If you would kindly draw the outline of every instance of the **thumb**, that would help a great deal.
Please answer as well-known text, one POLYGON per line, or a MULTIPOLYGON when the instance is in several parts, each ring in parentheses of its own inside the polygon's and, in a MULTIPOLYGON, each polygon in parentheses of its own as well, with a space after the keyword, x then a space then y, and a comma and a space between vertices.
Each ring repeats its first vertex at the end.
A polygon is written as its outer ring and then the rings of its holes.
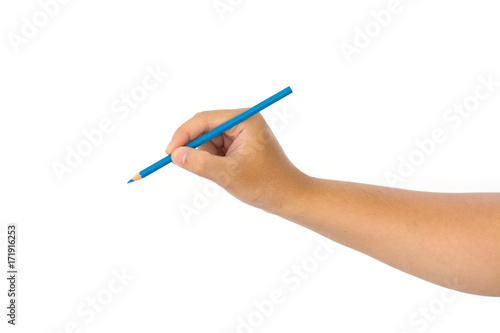
POLYGON ((224 157, 210 154, 209 152, 187 147, 179 147, 172 152, 172 159, 173 163, 199 176, 218 182, 221 175, 225 173, 226 165, 224 157))

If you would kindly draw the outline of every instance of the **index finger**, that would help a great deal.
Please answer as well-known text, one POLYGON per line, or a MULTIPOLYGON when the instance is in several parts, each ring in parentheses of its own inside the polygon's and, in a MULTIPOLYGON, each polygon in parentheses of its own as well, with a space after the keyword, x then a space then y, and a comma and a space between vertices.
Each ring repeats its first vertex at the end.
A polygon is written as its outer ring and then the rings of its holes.
MULTIPOLYGON (((246 110, 246 108, 241 109, 221 110, 205 111, 197 113, 190 119, 180 126, 175 132, 165 151, 167 154, 171 154, 175 148, 185 145, 220 125, 246 110)), ((229 137, 234 133, 235 129, 234 127, 225 132, 229 137)))

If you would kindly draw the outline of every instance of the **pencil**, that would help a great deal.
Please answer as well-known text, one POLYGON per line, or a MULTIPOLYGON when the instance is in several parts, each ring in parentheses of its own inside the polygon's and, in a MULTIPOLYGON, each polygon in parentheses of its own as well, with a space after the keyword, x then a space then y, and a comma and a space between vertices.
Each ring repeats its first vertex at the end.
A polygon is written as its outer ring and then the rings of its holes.
MULTIPOLYGON (((211 140, 221 134, 240 123, 287 96, 293 92, 291 88, 288 87, 263 101, 251 108, 245 111, 198 138, 186 145, 187 147, 196 148, 211 140)), ((128 183, 134 182, 144 178, 156 171, 172 162, 172 158, 170 155, 160 160, 141 171, 129 180, 128 183)))

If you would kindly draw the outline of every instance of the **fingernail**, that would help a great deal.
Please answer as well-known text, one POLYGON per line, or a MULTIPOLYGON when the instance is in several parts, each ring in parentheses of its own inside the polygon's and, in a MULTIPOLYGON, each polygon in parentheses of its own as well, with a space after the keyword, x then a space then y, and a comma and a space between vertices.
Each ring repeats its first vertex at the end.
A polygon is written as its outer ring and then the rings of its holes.
POLYGON ((187 153, 187 150, 185 149, 179 149, 179 151, 173 155, 175 162, 181 166, 184 166, 187 153))

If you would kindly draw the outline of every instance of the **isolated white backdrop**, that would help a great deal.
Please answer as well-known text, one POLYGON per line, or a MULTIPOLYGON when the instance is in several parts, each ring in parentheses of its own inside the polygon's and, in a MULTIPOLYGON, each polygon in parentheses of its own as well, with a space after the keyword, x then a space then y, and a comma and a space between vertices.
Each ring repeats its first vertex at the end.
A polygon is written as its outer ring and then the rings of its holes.
MULTIPOLYGON (((389 185, 383 174, 397 171, 400 157, 407 158, 416 148, 415 140, 430 138, 433 128, 444 127, 448 136, 398 187, 432 191, 499 191, 500 88, 486 100, 455 131, 442 118, 447 109, 473 94, 481 75, 500 81, 499 6, 494 0, 458 1, 401 0, 398 13, 347 62, 340 45, 353 44, 358 30, 375 20, 370 13, 386 9, 392 1, 195 0, 189 1, 61 1, 57 12, 44 23, 41 5, 55 2, 26 0, 0 3, 1 51, 0 71, 1 210, 0 233, 5 233, 7 222, 19 225, 19 325, 14 329, 6 324, 6 310, 2 310, 1 332, 135 332, 140 331, 227 332, 499 332, 499 299, 451 293, 444 289, 398 271, 350 249, 340 247, 308 276, 294 292, 284 278, 292 267, 310 259, 318 243, 318 236, 302 227, 244 205, 207 181, 170 165, 143 181, 127 185, 128 178, 162 156, 174 130, 197 111, 251 106, 289 85, 295 93, 262 114, 271 122, 285 151, 302 170, 315 176, 383 185, 389 185), (85 138, 83 132, 97 128, 104 118, 112 122, 113 129, 60 181, 53 169, 53 162, 65 163, 68 146, 74 150, 85 138), (148 68, 168 72, 168 76, 133 109, 115 112, 122 94, 130 94, 148 74, 148 68), (115 274, 124 270, 134 278, 114 294, 106 291, 115 274), (269 299, 274 289, 284 292, 284 303, 259 311, 255 304, 269 299), (34 14, 42 26, 13 48, 34 14), (197 205, 200 213, 187 221, 181 216, 180 207, 197 205), (212 198, 199 201, 199 192, 208 191, 212 198), (98 297, 96 310, 90 310, 91 297, 98 297), (255 327, 241 325, 250 317, 255 327)), ((2 278, 0 304, 6 304, 6 282, 2 278)), ((5 239, 1 238, 1 252, 5 254, 5 239)))

